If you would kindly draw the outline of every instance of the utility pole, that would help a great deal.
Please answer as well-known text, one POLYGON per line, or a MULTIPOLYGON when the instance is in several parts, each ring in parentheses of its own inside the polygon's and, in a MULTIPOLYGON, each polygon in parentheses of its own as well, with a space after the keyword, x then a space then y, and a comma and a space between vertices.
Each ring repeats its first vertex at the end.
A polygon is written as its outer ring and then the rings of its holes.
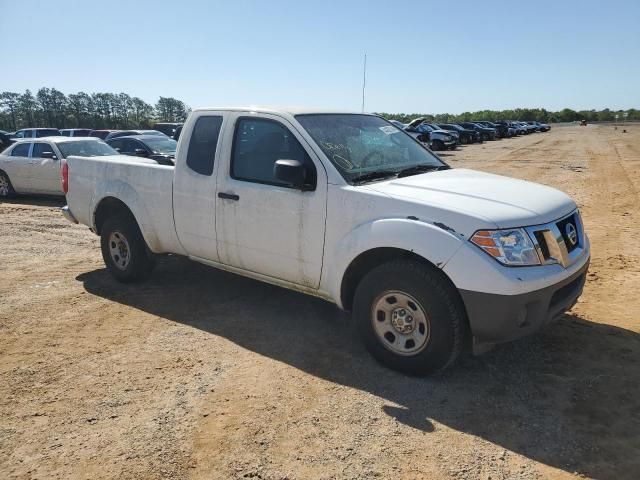
POLYGON ((366 77, 366 72, 367 56, 365 52, 364 57, 363 77, 362 94, 362 113, 364 113, 365 107, 365 97, 366 77))

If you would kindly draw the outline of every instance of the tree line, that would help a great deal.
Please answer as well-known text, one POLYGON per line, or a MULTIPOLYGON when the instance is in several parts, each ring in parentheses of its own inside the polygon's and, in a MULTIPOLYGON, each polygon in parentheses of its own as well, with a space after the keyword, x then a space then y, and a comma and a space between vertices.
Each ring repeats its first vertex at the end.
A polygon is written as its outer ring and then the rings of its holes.
POLYGON ((537 121, 545 123, 570 122, 585 120, 589 122, 602 121, 615 121, 617 113, 619 121, 640 121, 640 110, 635 109, 621 110, 614 111, 609 109, 597 110, 583 110, 577 111, 567 108, 556 112, 539 109, 518 108, 516 109, 498 111, 494 110, 485 110, 473 112, 465 112, 457 115, 445 113, 441 114, 398 114, 378 113, 383 117, 406 123, 418 117, 425 117, 430 121, 443 123, 473 121, 473 120, 482 121, 512 120, 529 121, 537 121), (627 117, 623 117, 623 113, 627 113, 627 117))
POLYGON ((189 107, 179 100, 171 97, 160 97, 156 104, 152 105, 137 97, 132 97, 125 93, 88 93, 82 92, 66 95, 56 88, 40 88, 34 95, 29 89, 22 93, 3 91, 0 95, 0 129, 10 131, 32 127, 73 128, 112 129, 149 128, 156 122, 177 122, 184 121, 190 111, 189 107))

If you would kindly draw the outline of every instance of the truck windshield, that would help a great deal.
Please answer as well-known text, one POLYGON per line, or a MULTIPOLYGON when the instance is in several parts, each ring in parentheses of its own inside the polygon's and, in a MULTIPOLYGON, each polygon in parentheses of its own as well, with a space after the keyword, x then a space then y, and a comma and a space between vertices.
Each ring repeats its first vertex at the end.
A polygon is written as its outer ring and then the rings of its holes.
POLYGON ((57 145, 64 159, 65 157, 72 156, 82 156, 91 157, 98 156, 116 155, 120 154, 111 147, 102 141, 86 140, 81 141, 59 142, 57 145))
POLYGON ((351 183, 357 182, 357 178, 384 179, 412 167, 420 167, 436 169, 447 168, 437 157, 406 133, 379 117, 370 115, 348 114, 304 114, 295 116, 296 118, 346 180, 351 183), (367 175, 375 172, 381 175, 367 175))

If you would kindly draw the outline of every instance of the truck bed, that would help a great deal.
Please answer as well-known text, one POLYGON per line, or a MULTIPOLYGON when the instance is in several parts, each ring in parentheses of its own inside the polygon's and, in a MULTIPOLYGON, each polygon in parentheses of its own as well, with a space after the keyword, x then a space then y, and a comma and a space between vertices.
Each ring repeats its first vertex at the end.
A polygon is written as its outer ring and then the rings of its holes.
POLYGON ((88 225, 95 226, 93 213, 100 202, 109 196, 124 201, 132 211, 137 219, 143 235, 150 249, 155 253, 172 252, 180 253, 182 249, 177 238, 173 219, 172 192, 174 167, 159 164, 148 160, 130 156, 119 155, 104 157, 87 157, 71 156, 66 159, 69 169, 69 190, 67 194, 67 201, 70 209, 79 222, 88 225))

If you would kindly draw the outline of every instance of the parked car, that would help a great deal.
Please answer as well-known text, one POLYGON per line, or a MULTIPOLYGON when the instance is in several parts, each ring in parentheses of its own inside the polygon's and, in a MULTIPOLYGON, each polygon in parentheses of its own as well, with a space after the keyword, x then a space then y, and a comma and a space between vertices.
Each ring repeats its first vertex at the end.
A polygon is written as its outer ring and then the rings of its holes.
POLYGON ((496 130, 492 128, 486 127, 475 123, 469 122, 460 122, 456 124, 462 127, 469 130, 473 130, 479 133, 482 140, 484 141, 495 140, 496 138, 496 130))
POLYGON ((486 121, 475 121, 472 123, 475 123, 489 128, 493 128, 496 132, 496 136, 499 138, 508 138, 512 137, 516 132, 508 126, 497 123, 486 121))
POLYGON ((456 141, 456 145, 460 145, 461 144, 460 139, 460 133, 456 130, 445 130, 441 128, 438 125, 425 121, 421 124, 430 128, 434 131, 445 133, 450 135, 453 136, 456 141))
POLYGON ((89 134, 89 137, 93 137, 105 140, 108 135, 113 132, 117 132, 119 130, 115 130, 103 129, 101 130, 91 130, 89 134))
POLYGON ((63 136, 72 137, 89 137, 92 130, 90 129, 84 129, 77 128, 73 129, 61 129, 59 133, 63 136))
POLYGON ((426 374, 447 368, 468 345, 479 352, 497 343, 530 335, 573 306, 582 292, 589 263, 589 246, 575 202, 562 192, 543 185, 465 169, 453 169, 429 151, 376 115, 316 112, 311 110, 277 110, 252 107, 245 109, 200 109, 192 112, 183 127, 187 140, 179 143, 174 167, 70 156, 63 174, 68 204, 61 210, 66 219, 83 224, 99 235, 102 253, 107 269, 118 282, 134 282, 147 278, 154 266, 153 254, 173 253, 226 270, 329 300, 353 314, 355 325, 369 351, 386 366, 414 374, 426 374))
POLYGON ((458 143, 458 139, 454 136, 452 132, 432 127, 424 122, 420 122, 421 119, 414 120, 404 129, 407 133, 426 145, 433 150, 437 151, 440 150, 455 149, 458 143))
POLYGON ((168 122, 160 122, 162 123, 157 123, 153 125, 153 130, 159 131, 163 133, 169 137, 173 137, 175 133, 177 128, 182 126, 184 124, 181 122, 176 122, 172 123, 168 122))
POLYGON ((550 126, 547 124, 542 123, 535 121, 529 121, 528 124, 533 126, 536 127, 537 131, 541 132, 545 132, 550 130, 550 126))
POLYGON ((72 138, 61 136, 55 137, 43 137, 36 140, 23 139, 16 142, 0 154, 0 198, 10 196, 15 193, 24 194, 34 194, 63 195, 63 188, 61 182, 61 161, 70 155, 80 155, 86 157, 117 155, 118 153, 101 140, 87 137, 83 138, 72 138))
POLYGON ((462 144, 468 144, 478 142, 482 142, 482 139, 480 133, 474 130, 466 129, 458 125, 454 124, 432 124, 443 130, 454 131, 459 134, 460 142, 462 144))
POLYGON ((143 157, 155 160, 158 164, 173 165, 173 160, 175 156, 177 142, 174 140, 165 136, 149 135, 140 135, 136 136, 128 136, 113 138, 106 142, 118 152, 124 155, 143 157))
POLYGON ((3 130, 0 130, 0 152, 1 152, 6 148, 13 143, 11 136, 12 134, 3 130))
POLYGON ((519 123, 525 130, 527 135, 528 134, 534 133, 537 131, 536 127, 533 126, 528 124, 527 122, 521 121, 516 122, 519 123))
POLYGON ((512 122, 502 121, 498 121, 494 123, 496 125, 502 129, 506 130, 508 139, 509 138, 513 137, 518 135, 516 128, 510 123, 512 122))
POLYGON ((12 137, 13 139, 38 138, 53 136, 61 136, 59 129, 49 128, 30 128, 28 129, 22 129, 15 132, 12 137))
POLYGON ((178 127, 177 127, 175 132, 172 137, 174 140, 178 141, 181 133, 182 131, 183 126, 182 125, 178 127))
POLYGON ((115 138, 126 136, 143 135, 148 135, 167 137, 164 133, 156 130, 119 130, 117 131, 113 131, 106 136, 105 140, 109 140, 115 138))

